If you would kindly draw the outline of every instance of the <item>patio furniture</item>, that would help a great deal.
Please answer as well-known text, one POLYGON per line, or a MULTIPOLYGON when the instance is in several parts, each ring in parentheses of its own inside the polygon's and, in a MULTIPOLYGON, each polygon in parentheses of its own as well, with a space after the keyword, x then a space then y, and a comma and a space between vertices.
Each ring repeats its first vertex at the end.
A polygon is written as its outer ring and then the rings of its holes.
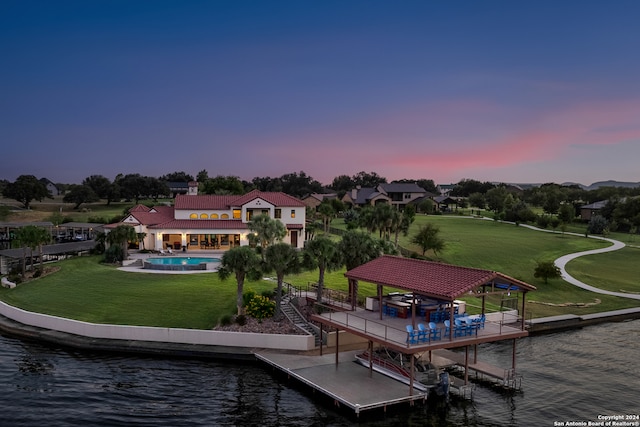
POLYGON ((469 335, 469 330, 466 324, 466 321, 463 325, 463 321, 459 318, 454 320, 454 337, 461 337, 469 335))
POLYGON ((429 324, 430 336, 430 340, 440 340, 442 337, 441 332, 442 331, 437 328, 437 326, 434 322, 430 322, 429 324))
POLYGON ((406 325, 407 335, 406 342, 409 344, 417 344, 418 342, 418 331, 414 330, 413 326, 411 325, 406 325))
POLYGON ((424 324, 420 323, 418 325, 418 340, 421 342, 429 342, 430 339, 429 330, 424 324))
POLYGON ((448 337, 450 336, 451 329, 451 325, 449 320, 444 320, 445 330, 445 336, 448 337))

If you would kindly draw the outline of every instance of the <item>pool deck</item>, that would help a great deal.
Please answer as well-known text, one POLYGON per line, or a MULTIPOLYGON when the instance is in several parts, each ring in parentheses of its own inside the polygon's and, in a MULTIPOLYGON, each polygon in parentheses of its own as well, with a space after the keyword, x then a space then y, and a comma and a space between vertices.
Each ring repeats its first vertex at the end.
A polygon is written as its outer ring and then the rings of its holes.
POLYGON ((118 268, 121 271, 140 273, 165 274, 193 274, 212 273, 217 272, 217 268, 202 270, 185 270, 187 271, 177 270, 143 269, 141 263, 150 258, 168 258, 191 257, 196 258, 200 257, 207 258, 221 258, 225 251, 210 251, 198 250, 196 251, 182 252, 180 251, 169 254, 161 255, 158 253, 147 253, 131 252, 128 259, 125 262, 123 266, 118 268))

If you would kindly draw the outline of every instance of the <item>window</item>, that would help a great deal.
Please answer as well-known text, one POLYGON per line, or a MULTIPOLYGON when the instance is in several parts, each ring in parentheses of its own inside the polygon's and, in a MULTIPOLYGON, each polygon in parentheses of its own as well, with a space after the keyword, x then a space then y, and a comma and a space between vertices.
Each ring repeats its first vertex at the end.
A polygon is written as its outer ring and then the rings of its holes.
POLYGON ((281 209, 275 209, 274 216, 276 219, 280 219, 281 217, 281 209))
POLYGON ((211 219, 215 219, 219 218, 219 215, 214 213, 215 214, 211 214, 210 217, 211 219))
POLYGON ((411 199, 411 193, 405 193, 404 195, 404 199, 411 199))
POLYGON ((207 219, 208 217, 209 216, 205 213, 204 213, 200 215, 200 218, 203 219, 207 219))
POLYGON ((291 218, 295 218, 295 210, 292 209, 291 212, 291 218))
POLYGON ((246 220, 247 222, 252 220, 253 212, 252 210, 247 210, 246 213, 246 220))
POLYGON ((228 219, 229 217, 229 215, 225 213, 226 214, 222 214, 221 217, 223 219, 228 219))
MULTIPOLYGON (((233 212, 233 218, 236 219, 241 219, 241 210, 239 209, 234 209, 233 212)), ((228 218, 228 215, 225 217, 228 218)), ((224 219, 224 214, 223 217, 224 219)))
POLYGON ((190 219, 197 219, 198 217, 199 216, 195 213, 191 213, 190 215, 190 219))
POLYGON ((261 214, 265 215, 269 215, 270 211, 269 213, 269 210, 267 210, 263 209, 261 212, 261 214))

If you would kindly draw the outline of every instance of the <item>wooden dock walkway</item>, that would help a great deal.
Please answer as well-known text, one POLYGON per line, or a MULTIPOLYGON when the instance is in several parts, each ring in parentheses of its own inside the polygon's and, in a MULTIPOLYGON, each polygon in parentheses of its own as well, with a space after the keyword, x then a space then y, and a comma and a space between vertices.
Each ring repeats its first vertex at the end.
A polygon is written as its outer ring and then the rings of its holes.
POLYGON ((412 396, 409 386, 389 377, 373 371, 371 377, 367 368, 355 362, 355 354, 360 351, 349 351, 339 353, 337 366, 335 353, 318 356, 313 356, 285 353, 269 350, 255 352, 256 357, 264 362, 333 399, 337 406, 343 405, 353 410, 357 415, 363 411, 378 408, 385 409, 389 406, 402 403, 426 402, 427 394, 414 389, 412 396))

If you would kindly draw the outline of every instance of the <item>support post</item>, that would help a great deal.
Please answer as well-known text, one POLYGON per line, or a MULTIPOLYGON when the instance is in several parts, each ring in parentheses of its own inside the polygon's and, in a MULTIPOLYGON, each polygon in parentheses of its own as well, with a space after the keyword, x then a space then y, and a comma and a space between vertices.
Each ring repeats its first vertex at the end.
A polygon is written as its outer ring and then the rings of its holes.
POLYGON ((512 369, 514 369, 515 371, 516 365, 516 340, 514 337, 513 341, 512 356, 512 369))
POLYGON ((320 356, 324 355, 323 354, 323 323, 320 322, 320 356))
POLYGON ((410 369, 410 396, 413 396, 414 392, 414 384, 415 368, 415 364, 414 362, 415 358, 413 354, 410 355, 411 358, 410 369))
POLYGON ((521 326, 522 330, 525 330, 525 305, 526 295, 526 291, 522 293, 522 310, 521 308, 522 317, 521 322, 522 322, 521 326))
POLYGON ((370 379, 372 377, 373 369, 373 354, 372 356, 373 350, 373 341, 369 340, 368 344, 369 358, 369 375, 370 379))
POLYGON ((382 285, 378 285, 378 289, 379 311, 379 319, 382 320, 383 320, 383 289, 382 285))
POLYGON ((464 381, 465 385, 468 385, 468 381, 469 361, 469 345, 465 346, 465 370, 464 381))
POLYGON ((339 329, 336 329, 336 345, 335 358, 335 362, 336 368, 337 368, 339 361, 339 329))

